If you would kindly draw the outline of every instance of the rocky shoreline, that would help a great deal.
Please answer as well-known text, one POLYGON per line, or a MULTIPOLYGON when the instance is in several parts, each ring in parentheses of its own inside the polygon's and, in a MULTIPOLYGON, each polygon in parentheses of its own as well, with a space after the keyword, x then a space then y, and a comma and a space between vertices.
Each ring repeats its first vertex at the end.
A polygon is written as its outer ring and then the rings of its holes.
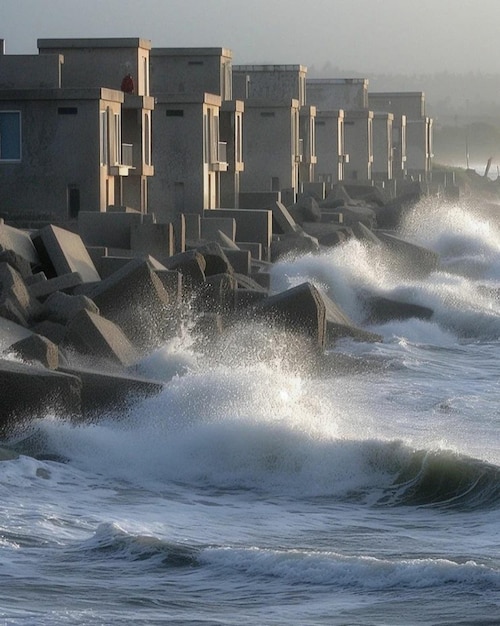
MULTIPOLYGON (((95 420, 108 410, 125 412, 136 400, 160 393, 166 382, 141 377, 135 365, 180 333, 180 322, 189 313, 202 346, 221 336, 237 322, 260 319, 266 326, 279 327, 305 339, 313 356, 321 361, 340 338, 349 337, 359 341, 382 341, 380 336, 356 325, 334 301, 309 282, 280 293, 272 293, 269 288, 271 262, 253 259, 248 251, 246 267, 230 260, 238 246, 221 232, 212 240, 189 241, 185 251, 162 258, 131 251, 103 278, 98 270, 100 256, 79 234, 53 224, 34 230, 22 229, 1 221, 0 228, 0 386, 2 390, 0 429, 3 438, 23 431, 34 419, 51 414, 76 421, 95 420)), ((290 253, 318 252, 354 237, 369 246, 381 247, 393 257, 395 266, 404 274, 426 276, 440 265, 437 254, 395 236, 392 231, 404 211, 422 197, 416 186, 398 198, 386 202, 373 186, 337 185, 325 201, 304 195, 293 207, 272 207, 274 224, 270 255, 273 262, 290 253)), ((430 318, 433 311, 425 307, 371 296, 366 299, 367 324, 412 317, 430 318)))

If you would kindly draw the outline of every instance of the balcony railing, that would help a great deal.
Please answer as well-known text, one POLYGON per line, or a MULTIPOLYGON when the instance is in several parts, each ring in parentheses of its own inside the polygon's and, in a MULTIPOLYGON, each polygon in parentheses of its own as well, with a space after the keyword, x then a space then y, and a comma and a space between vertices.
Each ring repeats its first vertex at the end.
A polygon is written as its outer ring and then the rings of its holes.
POLYGON ((129 144, 123 143, 122 146, 122 160, 121 158, 122 163, 121 164, 125 166, 132 167, 133 167, 133 144, 129 144))
POLYGON ((227 171, 228 164, 227 159, 227 142, 218 142, 216 146, 216 152, 215 159, 212 161, 211 166, 212 171, 227 171))

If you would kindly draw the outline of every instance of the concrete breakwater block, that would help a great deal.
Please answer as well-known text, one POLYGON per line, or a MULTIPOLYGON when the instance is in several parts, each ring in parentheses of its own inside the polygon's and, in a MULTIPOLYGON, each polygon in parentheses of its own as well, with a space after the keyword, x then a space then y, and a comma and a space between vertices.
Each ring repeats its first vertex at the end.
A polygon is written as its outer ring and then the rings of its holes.
POLYGON ((413 318, 427 320, 431 318, 434 312, 431 308, 416 304, 391 299, 379 296, 366 296, 364 299, 365 308, 367 312, 367 316, 366 323, 385 323, 392 320, 404 320, 413 318))
POLYGON ((112 413, 117 416, 124 417, 133 407, 136 403, 146 398, 157 395, 164 389, 165 383, 141 378, 131 373, 124 373, 104 371, 71 365, 60 368, 61 372, 77 378, 81 384, 81 420, 90 420, 101 419, 105 413, 112 413))
POLYGON ((53 225, 49 225, 41 229, 34 234, 32 239, 46 274, 50 278, 78 271, 83 282, 93 282, 101 279, 84 244, 79 235, 53 225))
POLYGON ((93 359, 98 358, 115 366, 118 365, 124 367, 131 365, 138 360, 139 355, 128 339, 118 326, 111 321, 87 310, 83 310, 74 316, 68 325, 63 343, 64 347, 69 350, 74 349, 80 354, 89 356, 93 359))
POLYGON ((13 251, 33 266, 39 265, 39 259, 38 254, 31 238, 28 232, 9 226, 4 223, 0 223, 0 250, 8 250, 13 251))
POLYGON ((380 231, 376 231, 376 235, 389 252, 393 255, 394 261, 394 269, 403 275, 410 277, 420 278, 428 276, 432 272, 438 269, 440 257, 437 253, 421 246, 409 242, 394 235, 380 231))
POLYGON ((167 259, 163 259, 163 263, 169 270, 179 272, 182 276, 187 287, 192 287, 200 285, 204 283, 206 279, 205 273, 206 263, 204 256, 195 249, 173 255, 173 256, 167 259))
POLYGON ((29 336, 15 343, 11 346, 10 351, 17 355, 21 359, 25 362, 42 365, 42 366, 51 370, 56 370, 59 366, 59 351, 58 346, 47 338, 43 336, 34 333, 29 336))
POLYGON ((34 419, 43 417, 48 413, 67 418, 72 418, 80 416, 81 408, 81 382, 78 377, 64 373, 51 371, 40 366, 28 365, 23 363, 5 360, 0 360, 0 388, 2 392, 2 399, 0 413, 0 435, 4 436, 13 430, 18 430, 34 419))
POLYGON ((270 319, 290 331, 303 333, 312 339, 314 344, 321 350, 325 348, 326 342, 326 308, 321 293, 312 283, 306 282, 288 290, 266 298, 257 304, 254 308, 255 313, 270 319))
POLYGON ((41 313, 42 308, 40 304, 30 293, 21 275, 12 267, 7 263, 0 263, 0 316, 4 317, 21 325, 26 326, 37 318, 41 313))
POLYGON ((333 344, 339 339, 347 337, 351 338, 357 341, 370 342, 370 343, 383 341, 382 336, 365 330, 358 327, 354 323, 341 308, 341 307, 325 294, 321 294, 325 306, 327 333, 327 340, 329 345, 333 344))
POLYGON ((171 311, 170 300, 167 291, 147 260, 137 258, 132 260, 113 274, 95 285, 87 294, 95 303, 104 317, 112 321, 120 327, 138 351, 146 351, 157 346, 169 336, 169 328, 166 322, 171 311))
POLYGON ((23 326, 2 317, 0 317, 0 352, 4 352, 8 350, 11 345, 31 335, 32 331, 23 326))

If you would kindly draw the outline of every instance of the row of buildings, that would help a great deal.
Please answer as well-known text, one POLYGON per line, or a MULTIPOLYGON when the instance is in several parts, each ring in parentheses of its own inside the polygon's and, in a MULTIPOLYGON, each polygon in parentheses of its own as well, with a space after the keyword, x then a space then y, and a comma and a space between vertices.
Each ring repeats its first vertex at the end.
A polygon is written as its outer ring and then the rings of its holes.
POLYGON ((341 181, 371 181, 392 190, 401 179, 428 179, 432 160, 432 120, 426 116, 423 92, 369 93, 367 79, 309 79, 303 65, 233 65, 231 51, 224 48, 153 48, 150 41, 137 38, 109 39, 38 39, 38 55, 6 55, 4 41, 0 39, 0 217, 12 220, 42 220, 63 224, 76 220, 81 210, 104 212, 126 207, 140 212, 154 214, 157 223, 168 223, 181 213, 198 213, 217 208, 239 208, 242 192, 280 191, 291 205, 306 184, 323 183, 326 189, 341 181))

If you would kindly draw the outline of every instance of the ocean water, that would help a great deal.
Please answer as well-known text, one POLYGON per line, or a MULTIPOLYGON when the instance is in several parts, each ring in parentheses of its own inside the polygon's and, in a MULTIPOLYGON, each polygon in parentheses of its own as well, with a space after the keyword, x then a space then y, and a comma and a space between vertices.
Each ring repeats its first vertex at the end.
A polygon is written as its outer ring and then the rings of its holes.
POLYGON ((396 321, 370 328, 383 336, 383 343, 340 342, 333 353, 350 356, 351 369, 317 371, 300 341, 256 323, 235 327, 213 350, 194 341, 189 330, 138 365, 142 373, 168 381, 162 394, 135 405, 128 415, 105 414, 98 423, 76 426, 50 415, 41 415, 26 438, 10 441, 22 455, 0 463, 0 624, 29 625, 145 624, 470 625, 500 624, 500 220, 474 206, 446 205, 430 199, 409 212, 400 234, 441 254, 441 268, 424 279, 409 279, 384 254, 354 241, 317 255, 286 259, 273 268, 273 289, 280 290, 308 279, 333 296, 357 323, 364 324, 363 294, 368 292, 425 305, 435 310, 432 319, 396 321))

